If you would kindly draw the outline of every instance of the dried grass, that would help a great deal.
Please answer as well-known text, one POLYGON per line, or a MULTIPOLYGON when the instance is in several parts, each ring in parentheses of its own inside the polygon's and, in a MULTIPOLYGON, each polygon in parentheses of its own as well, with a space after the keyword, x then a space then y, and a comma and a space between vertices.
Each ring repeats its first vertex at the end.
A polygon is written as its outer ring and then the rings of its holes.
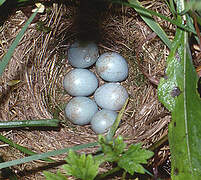
MULTIPOLYGON (((78 7, 53 4, 51 13, 39 16, 41 20, 45 21, 48 26, 53 30, 49 33, 41 32, 35 29, 36 24, 32 24, 26 32, 20 44, 17 48, 9 65, 4 74, 0 79, 0 120, 16 120, 52 118, 54 116, 62 119, 63 127, 57 131, 51 130, 45 131, 21 129, 1 132, 1 133, 15 142, 32 150, 39 153, 80 144, 96 141, 98 136, 94 134, 89 125, 83 127, 74 125, 68 121, 64 115, 63 109, 71 97, 65 92, 62 86, 63 77, 71 68, 67 61, 67 50, 70 45, 75 39, 78 33, 75 27, 76 23, 73 17, 77 17, 78 7), (8 86, 9 80, 21 80, 16 86, 8 86)), ((130 101, 123 117, 121 125, 117 131, 117 135, 123 135, 128 144, 138 142, 142 142, 146 148, 158 141, 162 137, 167 134, 167 127, 170 117, 165 109, 157 99, 157 88, 143 75, 144 71, 150 77, 158 79, 163 75, 166 60, 168 53, 168 49, 157 37, 147 40, 147 38, 152 32, 135 12, 135 11, 129 8, 120 6, 116 7, 110 6, 100 16, 99 26, 100 38, 98 45, 101 53, 111 51, 118 52, 128 60, 130 70, 128 79, 122 83, 128 90, 130 97, 130 101), (143 66, 143 72, 140 69, 139 63, 136 58, 136 51, 138 51, 141 65, 143 66), (142 45, 142 49, 138 47, 142 45)), ((0 46, 0 56, 1 58, 8 48, 27 19, 27 18, 21 11, 17 11, 15 15, 11 16, 5 23, 0 34, 1 43, 0 46)), ((35 168, 40 167, 45 164, 41 161, 37 161, 14 167, 17 173, 21 172, 24 177, 21 179, 44 179, 40 171, 31 175, 24 176, 35 168)), ((5 146, 1 142, 0 152, 6 160, 11 160, 24 157, 18 150, 5 146)), ((170 16, 169 8, 164 8, 165 4, 160 1, 144 1, 143 4, 157 11, 170 16)), ((160 19, 156 18, 161 25, 169 30, 170 38, 174 32, 174 27, 160 19)), ((57 160, 62 160, 66 155, 61 155, 53 158, 57 160)), ((93 152, 96 148, 86 149, 86 152, 93 152)), ((107 167, 102 167, 103 172, 107 167)))

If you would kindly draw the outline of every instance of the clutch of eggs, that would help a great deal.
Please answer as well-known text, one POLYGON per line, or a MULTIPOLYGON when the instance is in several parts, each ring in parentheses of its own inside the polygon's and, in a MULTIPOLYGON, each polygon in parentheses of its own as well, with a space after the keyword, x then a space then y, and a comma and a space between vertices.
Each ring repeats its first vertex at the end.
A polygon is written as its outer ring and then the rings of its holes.
POLYGON ((100 134, 107 132, 114 122, 118 114, 114 111, 120 110, 123 106, 128 97, 128 94, 125 88, 118 83, 126 79, 128 75, 128 65, 126 61, 122 56, 117 53, 112 52, 104 53, 99 58, 98 49, 96 44, 92 42, 85 42, 77 41, 71 45, 68 51, 68 60, 71 65, 76 68, 67 73, 64 78, 63 85, 68 94, 72 96, 77 96, 71 99, 66 106, 65 113, 68 119, 73 123, 79 125, 85 125, 91 123, 91 128, 95 133, 100 134), (98 88, 98 79, 94 73, 84 68, 87 68, 93 65, 96 62, 96 71, 99 76, 104 80, 110 82, 103 85, 98 88), (91 96, 94 92, 94 101, 86 96, 91 96), (98 106, 103 110, 98 111, 98 106))

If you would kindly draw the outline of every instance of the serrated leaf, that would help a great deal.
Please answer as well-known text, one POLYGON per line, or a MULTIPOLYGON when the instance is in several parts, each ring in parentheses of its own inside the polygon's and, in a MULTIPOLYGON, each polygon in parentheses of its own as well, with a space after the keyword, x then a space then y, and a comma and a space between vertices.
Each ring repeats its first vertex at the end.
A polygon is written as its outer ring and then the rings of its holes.
POLYGON ((66 177, 58 171, 57 174, 52 173, 47 171, 44 171, 43 173, 46 178, 46 180, 67 180, 67 177, 66 177))
POLYGON ((96 176, 98 174, 99 162, 100 161, 95 161, 92 156, 93 155, 87 155, 86 157, 86 154, 79 155, 73 151, 71 150, 70 150, 67 159, 66 157, 67 164, 65 165, 63 165, 63 169, 66 170, 66 173, 80 179, 87 180, 93 180, 96 176))
POLYGON ((119 154, 123 153, 126 146, 126 143, 124 143, 123 138, 122 136, 119 136, 115 139, 114 144, 114 152, 118 154, 119 154))
POLYGON ((103 136, 99 136, 99 142, 101 146, 102 150, 105 155, 105 160, 110 162, 114 162, 119 160, 121 152, 122 153, 123 153, 126 146, 126 145, 123 140, 123 137, 122 136, 118 136, 114 141, 110 141, 108 142, 103 136))
MULTIPOLYGON (((194 67, 193 67, 191 55, 188 43, 188 36, 187 32, 182 31, 181 29, 177 28, 175 37, 171 51, 167 61, 168 65, 167 70, 167 78, 161 80, 158 89, 158 95, 160 100, 172 113, 172 120, 169 126, 169 131, 168 136, 170 145, 171 155, 171 174, 173 180, 199 180, 201 176, 201 121, 201 100, 197 91, 197 86, 198 78, 194 67)), ((180 12, 184 10, 184 0, 177 0, 177 8, 180 12)), ((182 25, 184 19, 185 21, 187 16, 178 16, 178 19, 182 25)))
POLYGON ((137 144, 135 145, 131 145, 127 151, 122 155, 118 163, 118 166, 124 169, 132 175, 134 174, 134 172, 140 173, 144 174, 145 172, 143 166, 140 164, 146 164, 148 159, 152 156, 153 156, 154 153, 145 149, 143 149, 141 148, 141 144, 137 144))

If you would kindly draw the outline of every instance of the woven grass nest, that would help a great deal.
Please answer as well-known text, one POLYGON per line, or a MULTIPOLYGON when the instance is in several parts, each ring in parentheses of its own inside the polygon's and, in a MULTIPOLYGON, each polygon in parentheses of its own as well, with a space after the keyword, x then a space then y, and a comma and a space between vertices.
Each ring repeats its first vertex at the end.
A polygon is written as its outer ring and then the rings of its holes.
MULTIPOLYGON (((31 24, 17 48, 9 65, 0 80, 0 120, 6 121, 11 120, 21 120, 58 118, 62 120, 62 127, 59 129, 21 129, 6 131, 1 131, 1 133, 15 142, 30 149, 35 152, 40 153, 81 144, 97 141, 97 135, 90 129, 90 125, 82 126, 74 125, 68 121, 64 114, 64 107, 71 97, 64 91, 62 83, 65 74, 73 68, 68 64, 67 51, 70 45, 88 31, 91 36, 83 36, 87 38, 95 38, 99 48, 100 54, 104 52, 118 52, 126 59, 129 65, 129 76, 126 81, 121 83, 128 91, 130 98, 129 103, 123 116, 121 124, 115 135, 122 135, 128 144, 142 142, 144 147, 149 147, 167 134, 167 127, 170 117, 167 111, 157 99, 157 87, 152 83, 160 79, 164 71, 166 58, 168 54, 168 49, 154 34, 133 9, 119 5, 106 5, 103 10, 90 8, 90 10, 83 14, 83 10, 79 10, 79 2, 74 4, 53 4, 46 8, 46 13, 40 15, 35 22, 31 24), (13 80, 21 80, 14 84, 9 84, 13 80), (49 32, 44 32, 46 27, 50 27, 49 32), (41 28, 39 21, 45 22, 41 28)), ((2 57, 26 21, 27 17, 23 10, 19 10, 8 19, 2 27, 0 35, 1 42, 0 49, 0 55, 2 57)), ((45 162, 39 161, 28 163, 13 167, 16 172, 21 175, 23 179, 44 179, 41 171, 37 171, 30 173, 34 169, 42 166, 45 162)), ((1 143, 0 152, 6 161, 24 157, 24 155, 17 150, 1 143)), ((168 9, 165 4, 160 1, 149 2, 145 1, 144 5, 169 16, 168 9)), ((167 23, 160 19, 156 19, 164 29, 174 29, 167 23)), ((52 158, 58 160, 62 160, 67 155, 61 155, 52 158)), ((88 153, 93 152, 94 148, 84 150, 88 153)), ((173 32, 168 32, 170 37, 173 32)), ((90 69, 94 72, 94 66, 90 69)), ((99 84, 104 84, 101 80, 99 84)))

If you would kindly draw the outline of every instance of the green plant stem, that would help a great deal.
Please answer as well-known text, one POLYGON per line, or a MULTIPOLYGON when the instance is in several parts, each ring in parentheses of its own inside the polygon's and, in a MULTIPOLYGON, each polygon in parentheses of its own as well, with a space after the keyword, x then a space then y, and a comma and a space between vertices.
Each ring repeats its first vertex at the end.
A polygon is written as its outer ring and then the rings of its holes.
POLYGON ((124 112, 126 107, 128 103, 129 97, 124 104, 122 108, 118 114, 118 115, 114 123, 110 129, 109 130, 106 136, 106 140, 109 141, 111 141, 113 137, 114 136, 116 131, 118 127, 124 112))
MULTIPOLYGON (((4 136, 2 135, 0 135, 0 141, 1 141, 9 145, 14 148, 15 148, 24 153, 28 155, 31 155, 38 154, 34 152, 20 145, 19 145, 8 139, 4 136)), ((41 159, 48 162, 55 162, 55 161, 49 158, 44 158, 46 159, 41 159)))
POLYGON ((48 127, 58 127, 59 125, 60 120, 56 119, 44 119, 40 120, 30 120, 14 121, 0 121, 0 128, 10 128, 27 127, 45 127, 43 126, 48 127))
POLYGON ((98 142, 93 142, 95 143, 91 143, 79 145, 75 146, 62 149, 52 151, 44 153, 38 154, 37 154, 23 158, 19 159, 6 162, 0 163, 0 169, 3 168, 4 168, 16 165, 21 164, 35 160, 43 159, 51 156, 54 156, 66 153, 71 149, 74 150, 80 150, 86 148, 97 146, 99 145, 98 142))

